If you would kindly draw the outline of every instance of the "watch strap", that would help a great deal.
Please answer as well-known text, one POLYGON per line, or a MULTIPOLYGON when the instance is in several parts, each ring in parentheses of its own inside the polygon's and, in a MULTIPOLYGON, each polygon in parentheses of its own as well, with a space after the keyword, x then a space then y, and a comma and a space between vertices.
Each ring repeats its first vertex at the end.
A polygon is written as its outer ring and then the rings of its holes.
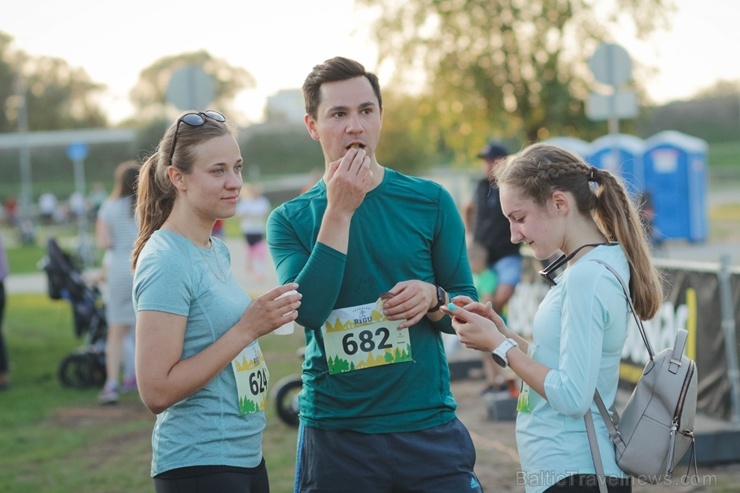
POLYGON ((512 338, 507 338, 496 348, 491 353, 493 359, 496 363, 505 368, 508 366, 508 361, 507 354, 509 350, 513 348, 518 347, 518 343, 512 338))
POLYGON ((437 304, 433 307, 428 310, 428 313, 434 312, 440 309, 446 302, 446 293, 442 287, 438 285, 435 285, 436 290, 437 304))

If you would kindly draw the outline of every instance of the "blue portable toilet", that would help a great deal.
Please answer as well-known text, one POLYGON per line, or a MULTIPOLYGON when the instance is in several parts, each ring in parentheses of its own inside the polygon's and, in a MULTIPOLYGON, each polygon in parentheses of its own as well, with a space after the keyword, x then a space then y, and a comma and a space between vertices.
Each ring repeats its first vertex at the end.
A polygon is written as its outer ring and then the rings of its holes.
POLYGON ((543 143, 557 146, 576 154, 586 161, 590 153, 590 144, 584 140, 573 137, 563 136, 557 136, 543 141, 543 143))
POLYGON ((686 239, 693 242, 704 241, 708 235, 706 158, 707 144, 704 140, 675 131, 665 131, 654 135, 645 141, 643 160, 645 175, 645 188, 651 195, 655 212, 655 226, 659 234, 666 239, 686 239))
POLYGON ((644 190, 644 182, 643 156, 645 144, 643 140, 633 135, 623 134, 607 134, 593 141, 590 145, 590 155, 586 158, 590 164, 600 169, 605 169, 622 178, 631 194, 636 195, 644 190))

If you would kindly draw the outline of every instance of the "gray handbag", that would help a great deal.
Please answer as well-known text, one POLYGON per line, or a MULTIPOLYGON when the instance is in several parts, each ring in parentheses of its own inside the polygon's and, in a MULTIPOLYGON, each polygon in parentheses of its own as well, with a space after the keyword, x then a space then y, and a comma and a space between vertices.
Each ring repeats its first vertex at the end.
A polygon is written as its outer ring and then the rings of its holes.
MULTIPOLYGON (((594 398, 615 449, 617 463, 624 472, 644 482, 656 484, 672 476, 674 467, 691 447, 694 470, 696 471, 693 428, 697 402, 697 372, 695 363, 684 354, 688 332, 683 329, 678 329, 673 347, 654 354, 641 321, 635 312, 627 287, 620 275, 607 263, 594 259, 613 273, 620 283, 649 355, 649 360, 636 386, 622 413, 621 421, 614 407, 607 411, 597 388, 594 398)), ((592 414, 590 409, 584 417, 601 493, 606 493, 606 488, 603 467, 596 439, 592 414)))

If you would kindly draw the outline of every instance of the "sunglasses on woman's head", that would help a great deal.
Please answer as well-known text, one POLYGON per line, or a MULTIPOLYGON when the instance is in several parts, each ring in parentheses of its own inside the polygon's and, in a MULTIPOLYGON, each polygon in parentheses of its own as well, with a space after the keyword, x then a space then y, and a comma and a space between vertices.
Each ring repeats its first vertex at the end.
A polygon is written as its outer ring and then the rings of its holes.
POLYGON ((564 254, 559 257, 542 270, 539 273, 547 284, 551 287, 556 286, 556 282, 552 275, 556 275, 556 271, 574 257, 578 252, 584 248, 611 244, 609 243, 596 243, 592 244, 587 244, 583 245, 567 255, 564 254))
POLYGON ((217 111, 211 110, 207 110, 203 112, 193 112, 184 114, 176 121, 176 129, 173 137, 169 159, 169 163, 172 164, 180 123, 184 123, 192 127, 200 126, 205 124, 207 118, 222 123, 226 121, 224 115, 217 111))

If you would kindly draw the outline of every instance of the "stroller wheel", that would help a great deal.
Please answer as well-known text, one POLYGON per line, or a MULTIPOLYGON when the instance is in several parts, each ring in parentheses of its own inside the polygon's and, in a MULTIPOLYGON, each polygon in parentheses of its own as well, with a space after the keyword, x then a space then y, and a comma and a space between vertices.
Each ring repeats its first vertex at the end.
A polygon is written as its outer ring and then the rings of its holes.
MULTIPOLYGON (((100 365, 96 362, 96 355, 89 353, 74 353, 64 358, 60 364, 59 371, 59 379, 63 386, 75 388, 87 388, 97 384, 99 377, 95 376, 99 371, 97 367, 100 365)), ((103 375, 103 382, 105 378, 103 375)))
POLYGON ((276 405, 276 410, 279 418, 286 424, 290 426, 299 426, 299 418, 298 395, 302 388, 301 375, 290 375, 280 380, 276 385, 274 390, 276 405))
POLYGON ((93 380, 92 385, 96 387, 102 387, 105 383, 107 374, 105 364, 105 355, 103 354, 92 353, 90 354, 93 367, 92 374, 93 380))

